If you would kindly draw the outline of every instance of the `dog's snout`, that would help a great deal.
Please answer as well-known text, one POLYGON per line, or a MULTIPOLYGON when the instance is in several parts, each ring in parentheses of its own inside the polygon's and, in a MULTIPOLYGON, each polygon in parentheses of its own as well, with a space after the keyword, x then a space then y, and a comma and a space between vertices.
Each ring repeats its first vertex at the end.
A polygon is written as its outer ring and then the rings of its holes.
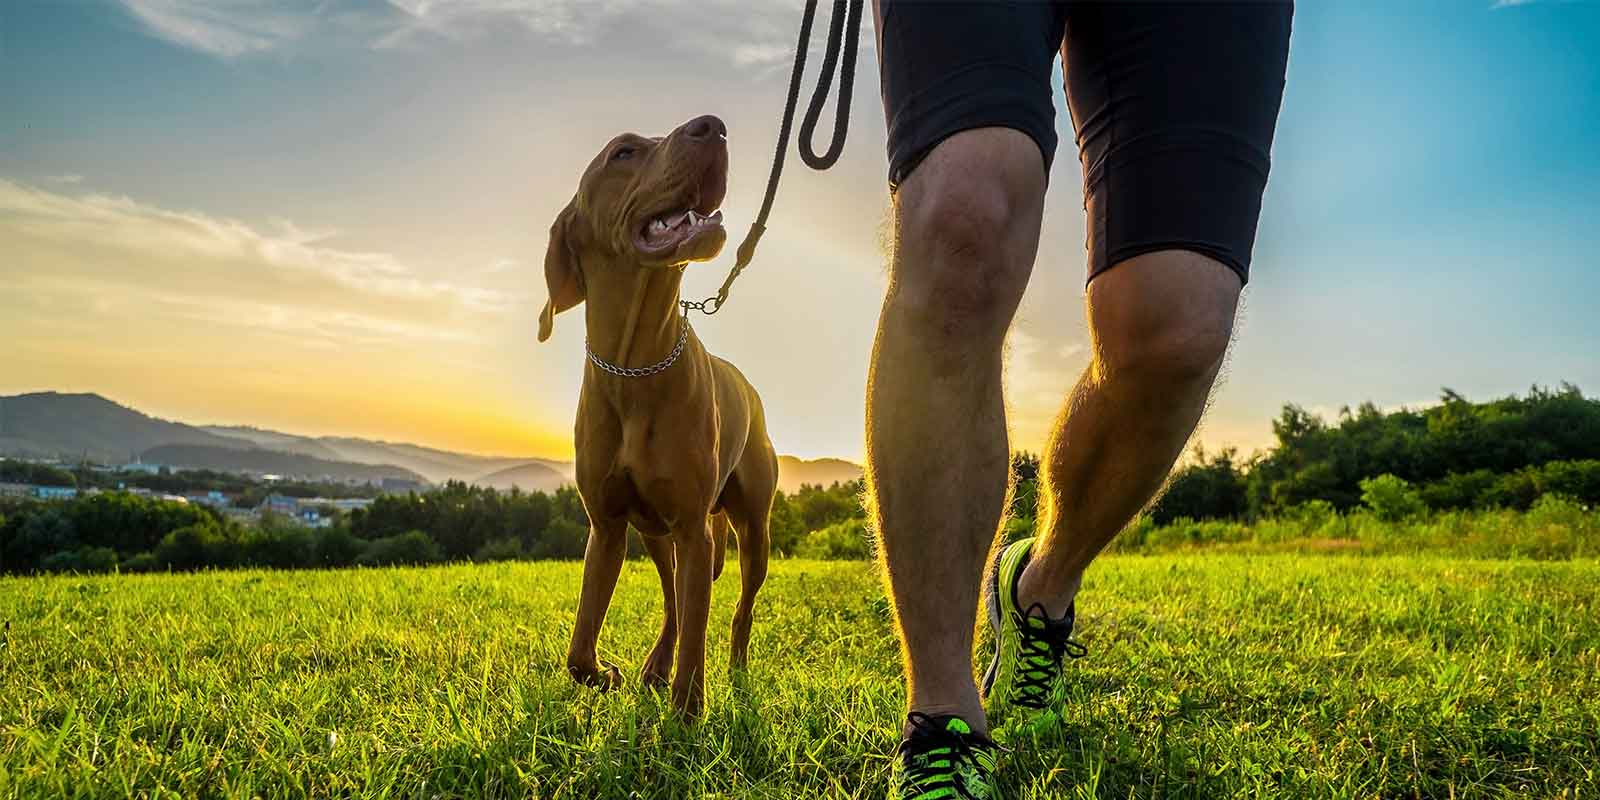
POLYGON ((716 138, 726 138, 727 129, 725 123, 719 118, 713 115, 705 115, 694 119, 685 124, 683 131, 686 137, 696 140, 704 140, 716 138))

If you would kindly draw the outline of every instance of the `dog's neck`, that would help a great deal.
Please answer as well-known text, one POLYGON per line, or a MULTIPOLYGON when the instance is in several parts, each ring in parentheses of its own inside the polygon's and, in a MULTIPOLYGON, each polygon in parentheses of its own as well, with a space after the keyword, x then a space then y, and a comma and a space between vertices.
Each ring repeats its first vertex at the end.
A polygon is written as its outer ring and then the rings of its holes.
POLYGON ((670 354, 680 334, 679 292, 683 271, 680 267, 656 268, 623 267, 595 270, 587 276, 585 322, 589 348, 602 359, 621 367, 644 367, 662 360, 670 354))

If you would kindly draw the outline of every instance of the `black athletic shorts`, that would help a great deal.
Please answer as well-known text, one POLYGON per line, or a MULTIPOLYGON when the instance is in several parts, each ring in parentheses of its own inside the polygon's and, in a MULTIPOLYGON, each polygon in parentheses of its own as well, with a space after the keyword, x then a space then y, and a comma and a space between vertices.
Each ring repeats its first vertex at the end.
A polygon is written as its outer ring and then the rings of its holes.
POLYGON ((936 144, 961 130, 995 126, 1020 130, 1036 140, 1048 171, 1056 146, 1051 68, 1055 53, 1061 51, 1067 98, 1084 172, 1090 278, 1130 257, 1157 250, 1184 249, 1215 258, 1246 280, 1269 166, 1269 153, 1283 92, 1293 3, 916 2, 912 0, 880 0, 878 31, 882 90, 887 122, 891 188, 900 184, 936 144))

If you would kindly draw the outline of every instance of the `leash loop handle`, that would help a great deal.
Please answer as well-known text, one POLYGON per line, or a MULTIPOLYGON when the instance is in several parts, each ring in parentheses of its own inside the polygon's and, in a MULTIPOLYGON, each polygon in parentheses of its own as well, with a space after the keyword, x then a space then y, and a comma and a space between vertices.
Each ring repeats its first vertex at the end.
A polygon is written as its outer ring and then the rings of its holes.
MULTIPOLYGON (((822 171, 834 166, 842 153, 848 130, 848 118, 864 0, 834 0, 829 30, 818 82, 801 126, 800 156, 811 169, 822 171), (831 142, 827 152, 819 156, 814 151, 814 132, 833 85, 836 67, 839 71, 839 94, 831 142), (841 63, 841 39, 844 46, 841 63)), ((786 102, 773 162, 762 205, 755 221, 737 249, 735 263, 715 296, 699 301, 679 301, 684 312, 699 311, 709 316, 719 312, 727 301, 733 282, 752 261, 773 205, 790 137, 818 0, 806 0, 786 102)))
POLYGON ((820 66, 818 82, 800 129, 799 149, 802 160, 813 170, 822 171, 831 168, 838 160, 842 152, 848 129, 848 111, 851 101, 863 0, 839 0, 835 0, 823 60, 820 66), (844 37, 843 61, 839 83, 839 93, 831 142, 826 153, 820 156, 815 153, 814 136, 816 127, 834 81, 835 68, 841 58, 840 45, 841 33, 844 37))

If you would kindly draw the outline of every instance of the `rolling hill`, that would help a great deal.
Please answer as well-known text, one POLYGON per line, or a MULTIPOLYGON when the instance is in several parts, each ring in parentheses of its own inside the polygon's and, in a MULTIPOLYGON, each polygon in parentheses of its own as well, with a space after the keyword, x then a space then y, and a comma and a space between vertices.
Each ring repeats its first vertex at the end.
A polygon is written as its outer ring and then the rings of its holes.
POLYGON ((176 468, 237 471, 339 481, 351 480, 369 482, 387 478, 424 483, 423 477, 407 469, 392 465, 372 465, 322 459, 307 455, 266 449, 179 444, 157 446, 144 451, 143 460, 176 468))
MULTIPOLYGON (((142 456, 148 463, 223 470, 364 480, 373 477, 420 478, 433 483, 455 480, 493 488, 549 491, 574 479, 573 462, 530 457, 483 456, 401 443, 337 436, 306 436, 243 425, 193 425, 156 418, 97 395, 45 392, 0 398, 0 455, 69 460, 86 459, 108 464, 121 464, 142 456)), ((825 486, 862 477, 862 466, 841 459, 827 458, 808 460, 780 455, 780 488, 791 494, 806 484, 825 486)))
POLYGON ((515 466, 506 468, 480 477, 471 481, 474 485, 505 491, 516 488, 526 491, 537 491, 552 492, 564 484, 572 482, 569 477, 542 462, 529 462, 515 466))
POLYGON ((148 449, 162 445, 192 445, 216 447, 239 447, 241 442, 185 424, 152 417, 94 394, 67 394, 44 392, 0 398, 0 453, 37 458, 86 459, 109 464, 127 463, 148 449))
POLYGON ((779 487, 786 493, 794 493, 803 485, 814 485, 827 487, 837 482, 847 482, 862 478, 864 474, 863 467, 845 460, 833 458, 824 458, 812 460, 805 460, 792 456, 779 456, 779 487))
POLYGON ((435 483, 453 480, 476 483, 480 477, 529 464, 541 465, 570 480, 572 476, 572 463, 527 457, 501 457, 459 453, 414 445, 349 437, 309 437, 246 426, 214 426, 202 426, 204 431, 246 440, 262 447, 326 459, 366 464, 389 464, 405 468, 435 483))

